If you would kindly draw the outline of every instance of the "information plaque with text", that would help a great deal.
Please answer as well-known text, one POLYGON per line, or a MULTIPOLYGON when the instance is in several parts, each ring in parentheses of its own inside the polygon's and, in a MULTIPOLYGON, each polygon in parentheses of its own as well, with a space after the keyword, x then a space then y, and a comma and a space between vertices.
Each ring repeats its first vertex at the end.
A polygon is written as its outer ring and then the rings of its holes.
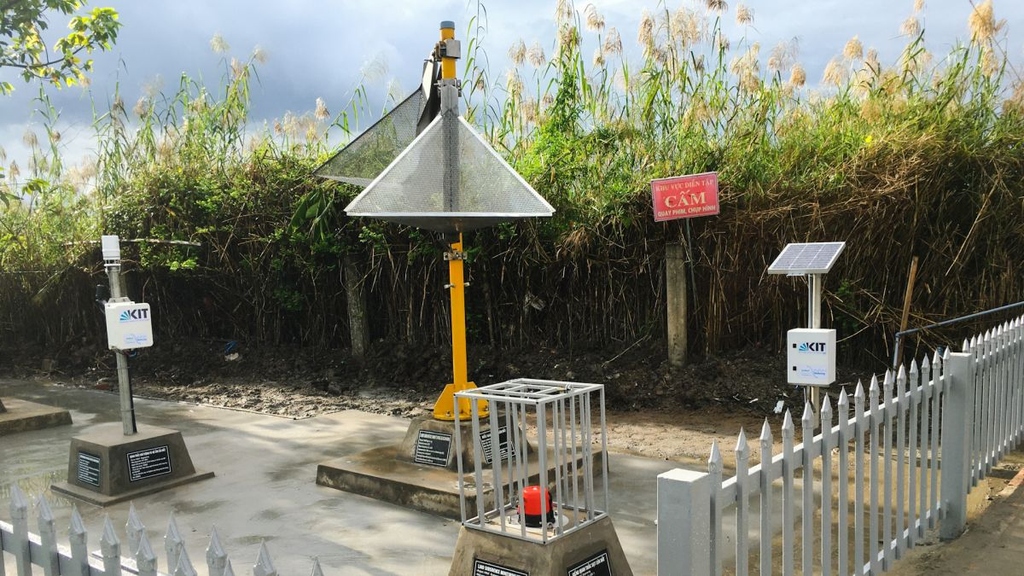
POLYGON ((414 451, 414 463, 442 467, 446 467, 450 456, 453 434, 428 430, 420 430, 417 435, 417 439, 414 451))
POLYGON ((127 459, 130 483, 171 473, 172 469, 168 445, 162 445, 127 453, 127 459))
POLYGON ((607 551, 604 550, 571 567, 567 571, 567 576, 612 576, 611 569, 607 551))
MULTIPOLYGON (((507 426, 503 426, 498 428, 499 450, 499 457, 502 461, 506 461, 510 455, 515 456, 515 446, 509 443, 507 426)), ((481 431, 480 436, 481 449, 483 453, 483 460, 485 464, 492 464, 492 439, 491 428, 481 431)))
POLYGON ((77 476, 79 481, 96 487, 100 487, 100 478, 101 460, 98 456, 82 451, 78 451, 77 476))
POLYGON ((472 576, 529 576, 529 573, 476 559, 474 559, 473 572, 472 576))

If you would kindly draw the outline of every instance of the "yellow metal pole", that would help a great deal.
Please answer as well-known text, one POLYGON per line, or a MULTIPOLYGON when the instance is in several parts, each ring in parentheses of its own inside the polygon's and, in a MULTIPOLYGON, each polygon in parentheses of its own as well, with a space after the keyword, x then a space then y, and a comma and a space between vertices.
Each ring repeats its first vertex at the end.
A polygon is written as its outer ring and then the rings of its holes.
POLYGON ((449 261, 451 316, 453 383, 457 391, 465 390, 468 379, 465 318, 465 294, 464 267, 462 255, 462 235, 460 234, 457 242, 451 244, 451 250, 452 256, 449 261))
MULTIPOLYGON (((456 57, 448 56, 447 52, 437 51, 442 55, 441 62, 441 79, 456 79, 456 57)), ((455 36, 454 23, 450 21, 445 21, 441 23, 440 35, 441 45, 447 40, 452 40, 455 36)))
MULTIPOLYGON (((456 242, 452 243, 446 257, 449 263, 449 282, 451 309, 452 356, 453 383, 447 385, 434 406, 433 413, 435 419, 449 421, 455 420, 455 411, 458 410, 460 420, 467 420, 471 418, 471 402, 461 399, 456 407, 454 393, 475 388, 474 383, 468 381, 467 354, 466 338, 464 256, 461 232, 456 242)), ((448 48, 445 41, 454 40, 454 24, 448 20, 441 24, 440 41, 435 52, 441 59, 441 82, 455 80, 457 51, 453 54, 448 48)), ((486 402, 482 401, 478 403, 479 417, 487 416, 486 402)))

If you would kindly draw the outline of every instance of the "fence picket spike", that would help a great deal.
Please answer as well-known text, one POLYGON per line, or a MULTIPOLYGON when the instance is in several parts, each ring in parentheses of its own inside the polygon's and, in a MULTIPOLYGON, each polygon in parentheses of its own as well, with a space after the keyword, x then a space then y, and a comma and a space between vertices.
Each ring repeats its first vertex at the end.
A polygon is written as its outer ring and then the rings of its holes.
POLYGON ((87 532, 80 514, 77 509, 77 505, 73 504, 68 532, 69 543, 71 550, 71 576, 90 576, 89 571, 87 537, 87 532))
POLYGON ((215 525, 211 530, 210 542, 206 551, 206 557, 209 576, 215 576, 224 573, 227 560, 227 554, 222 545, 217 531, 215 525))
POLYGON ((141 534, 145 532, 145 527, 140 518, 134 505, 134 502, 130 502, 128 517, 125 528, 128 545, 128 554, 134 556, 138 551, 141 534))
POLYGON ((37 515, 39 523, 41 524, 45 523, 53 525, 54 519, 52 509, 44 496, 40 495, 37 499, 37 507, 38 511, 37 515))
POLYGON ((711 493, 711 509, 710 522, 711 532, 708 546, 711 563, 712 574, 722 574, 722 550, 721 546, 722 540, 718 537, 721 532, 723 503, 719 493, 722 483, 723 459, 717 440, 713 440, 711 451, 708 461, 708 473, 710 477, 711 493))
MULTIPOLYGON (((814 439, 814 411, 813 406, 808 400, 804 406, 801 423, 802 454, 796 465, 802 470, 801 487, 801 510, 813 510, 814 487, 813 463, 818 447, 814 439)), ((804 520, 801 524, 802 543, 813 541, 813 522, 804 520)), ((801 560, 804 567, 812 566, 813 547, 803 545, 801 549, 801 560)))
POLYGON ((737 537, 735 541, 736 551, 736 573, 745 575, 748 571, 748 540, 746 536, 749 530, 749 498, 748 487, 750 483, 750 477, 748 471, 750 450, 744 428, 740 428, 735 449, 736 467, 735 477, 736 481, 736 531, 737 537))
POLYGON ((147 534, 144 530, 140 536, 138 549, 135 555, 137 565, 139 572, 139 576, 155 576, 158 571, 158 559, 152 547, 147 534))
POLYGON ((44 496, 40 495, 36 500, 38 526, 40 539, 42 558, 40 565, 43 569, 44 576, 58 576, 60 571, 53 512, 48 502, 44 496))
POLYGON ((69 537, 74 538, 82 538, 83 540, 87 539, 87 531, 76 504, 72 504, 72 510, 69 528, 69 537))
POLYGON ((178 528, 172 511, 169 518, 167 530, 164 539, 164 547, 166 554, 168 568, 177 567, 177 561, 178 557, 184 548, 183 539, 178 528))
MULTIPOLYGON (((760 458, 761 472, 758 485, 760 493, 759 517, 759 528, 760 534, 770 534, 772 530, 771 516, 772 504, 772 485, 773 479, 772 475, 773 469, 772 465, 773 459, 773 438, 768 418, 764 419, 760 436, 760 458)), ((769 538, 760 538, 759 551, 760 555, 760 574, 770 574, 772 562, 772 547, 769 538)))
MULTIPOLYGON (((761 433, 759 438, 762 444, 763 445, 767 441, 769 445, 773 442, 773 437, 768 419, 769 418, 765 418, 762 427, 761 433)), ((762 455, 762 463, 766 462, 764 455, 762 455)), ((771 458, 770 451, 769 449, 768 460, 769 462, 771 458)))
MULTIPOLYGON (((235 576, 231 562, 232 561, 228 558, 225 565, 224 571, 222 576, 235 576)), ((213 576, 215 575, 210 575, 213 576)))
POLYGON ((16 483, 12 485, 10 506, 12 519, 27 519, 28 502, 25 495, 21 490, 16 483))
POLYGON ((791 411, 787 409, 785 413, 782 428, 784 438, 788 433, 792 437, 795 431, 795 426, 794 422, 792 418, 791 411))
POLYGON ((256 563, 253 567, 253 576, 277 576, 277 571, 273 564, 264 540, 260 545, 256 563))
POLYGON ((749 454, 749 450, 748 441, 743 427, 741 427, 738 436, 735 451, 737 459, 747 456, 749 454))
POLYGON ((903 405, 905 402, 904 398, 907 388, 907 372, 902 365, 899 369, 896 380, 896 391, 897 395, 896 399, 898 404, 903 405))
POLYGON ((722 469, 723 459, 716 440, 714 439, 708 461, 708 469, 709 473, 721 473, 722 469))
POLYGON ((313 565, 311 573, 311 576, 324 576, 318 557, 314 557, 313 565))
POLYGON ((101 555, 104 567, 104 574, 107 576, 120 576, 121 563, 120 558, 120 541, 116 534, 112 523, 108 514, 104 514, 104 520, 103 529, 100 540, 101 555))
POLYGON ((832 412, 831 401, 828 394, 824 394, 822 400, 822 404, 820 418, 822 433, 828 432, 831 427, 833 411, 832 412))
MULTIPOLYGON (((812 426, 814 413, 813 405, 809 401, 805 401, 803 412, 801 418, 801 423, 804 430, 812 426)), ((807 445, 808 438, 804 438, 805 448, 809 445, 807 445)))
MULTIPOLYGON (((104 525, 100 540, 102 550, 109 550, 120 547, 120 541, 117 536, 112 523, 108 514, 104 514, 104 525)), ((107 556, 107 552, 103 552, 103 556, 107 556)))
POLYGON ((894 396, 895 380, 896 380, 894 372, 891 370, 886 370, 886 371, 882 385, 882 397, 887 410, 886 415, 887 418, 891 417, 891 404, 894 396))
POLYGON ((197 576, 197 573, 193 565, 185 547, 183 545, 179 554, 178 554, 176 567, 173 573, 173 576, 197 576))

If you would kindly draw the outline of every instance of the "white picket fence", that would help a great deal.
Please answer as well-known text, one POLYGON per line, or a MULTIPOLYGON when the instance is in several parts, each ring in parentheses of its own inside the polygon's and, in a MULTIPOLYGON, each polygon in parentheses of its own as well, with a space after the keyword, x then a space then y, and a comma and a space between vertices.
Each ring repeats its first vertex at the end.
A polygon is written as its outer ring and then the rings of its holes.
POLYGON ((735 449, 736 475, 723 480, 723 458, 716 443, 712 448, 707 473, 675 469, 658 477, 658 576, 721 575, 728 555, 732 572, 739 576, 750 574, 754 562, 759 574, 795 574, 798 563, 802 574, 880 574, 935 528, 943 540, 959 536, 966 524, 967 494, 1006 453, 1021 443, 1024 425, 1024 316, 967 342, 962 353, 949 353, 886 375, 881 383, 874 377, 867 390, 859 383, 851 401, 845 390, 839 395, 835 410, 826 396, 817 422, 806 405, 801 423, 801 443, 795 445, 795 424, 787 411, 782 428, 782 453, 774 454, 772 433, 766 421, 760 436, 760 463, 751 467, 747 437, 741 432, 735 449), (724 529, 724 515, 729 514, 729 530, 724 529), (752 528, 751 515, 758 517, 752 528))
MULTIPOLYGON (((33 576, 33 566, 41 568, 43 576, 120 576, 124 574, 136 574, 140 576, 156 576, 163 574, 178 576, 197 576, 197 571, 188 555, 182 538, 173 516, 169 520, 164 542, 165 559, 168 573, 158 572, 158 559, 134 506, 130 507, 126 525, 127 549, 123 549, 109 516, 105 516, 98 554, 94 556, 88 552, 87 532, 77 508, 73 509, 68 530, 69 548, 57 543, 57 531, 50 505, 43 496, 36 500, 38 535, 29 532, 29 503, 23 492, 15 484, 12 488, 10 510, 12 523, 0 522, 0 551, 13 555, 17 576, 33 576)), ((207 576, 234 576, 232 565, 214 527, 206 553, 207 576)), ((278 576, 265 544, 261 544, 252 571, 253 576, 278 576)), ((314 559, 311 576, 324 576, 318 559, 314 559)), ((3 556, 0 552, 0 576, 6 576, 3 556)))

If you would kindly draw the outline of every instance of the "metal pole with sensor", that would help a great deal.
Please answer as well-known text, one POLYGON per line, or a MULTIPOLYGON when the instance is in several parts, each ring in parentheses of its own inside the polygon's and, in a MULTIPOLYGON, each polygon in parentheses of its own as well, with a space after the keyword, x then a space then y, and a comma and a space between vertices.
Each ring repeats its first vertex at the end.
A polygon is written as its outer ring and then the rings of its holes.
POLYGON ((821 306, 822 278, 832 267, 845 246, 845 242, 822 242, 818 243, 789 243, 768 269, 768 274, 784 274, 790 276, 806 276, 808 283, 808 312, 807 329, 791 329, 787 334, 787 381, 791 384, 804 385, 805 402, 810 402, 815 415, 819 414, 820 402, 819 386, 828 386, 835 381, 836 333, 834 329, 826 330, 821 329, 821 306))
MULTIPOLYGON (((124 351, 120 349, 115 349, 121 417, 124 435, 134 435, 137 430, 127 357, 124 351)), ((111 298, 107 302, 113 304, 131 302, 128 298, 122 295, 120 275, 121 261, 119 238, 115 235, 105 235, 100 238, 104 264, 108 277, 111 298)))

